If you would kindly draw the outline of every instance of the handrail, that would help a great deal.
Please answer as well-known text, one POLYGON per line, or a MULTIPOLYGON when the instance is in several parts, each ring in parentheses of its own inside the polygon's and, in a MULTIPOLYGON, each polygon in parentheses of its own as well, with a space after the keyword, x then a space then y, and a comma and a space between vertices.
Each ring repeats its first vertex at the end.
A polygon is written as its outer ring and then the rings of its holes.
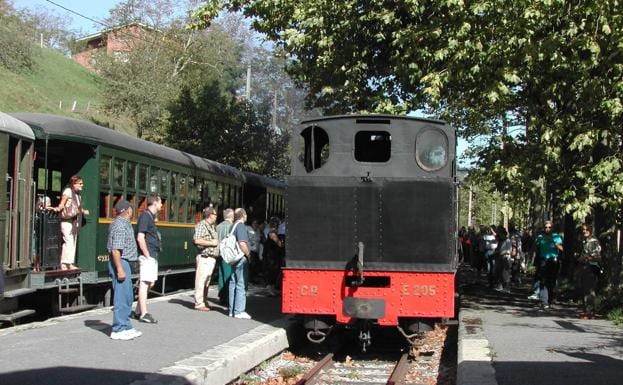
POLYGON ((13 210, 14 182, 13 178, 8 172, 6 175, 6 180, 9 184, 9 215, 7 219, 8 230, 7 237, 7 241, 8 251, 6 261, 7 259, 7 269, 11 269, 14 268, 13 255, 13 232, 14 228, 13 221, 13 210))

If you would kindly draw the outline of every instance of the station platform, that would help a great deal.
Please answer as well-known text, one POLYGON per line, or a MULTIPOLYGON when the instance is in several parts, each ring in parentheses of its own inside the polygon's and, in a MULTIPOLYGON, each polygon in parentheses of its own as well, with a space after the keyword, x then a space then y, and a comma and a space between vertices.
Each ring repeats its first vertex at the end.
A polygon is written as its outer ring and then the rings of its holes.
POLYGON ((113 340, 109 338, 112 321, 112 311, 109 307, 0 330, 0 385, 65 385, 70 384, 93 385, 155 385, 166 384, 183 385, 190 384, 225 385, 243 373, 288 347, 287 331, 292 323, 281 314, 281 297, 268 297, 264 288, 250 286, 247 301, 247 312, 252 316, 252 320, 236 319, 228 316, 227 309, 217 305, 216 287, 210 287, 211 312, 195 311, 191 290, 169 296, 149 299, 148 310, 158 320, 158 324, 147 324, 132 320, 134 327, 142 332, 142 336, 129 341, 113 340))
POLYGON ((537 301, 528 300, 531 293, 531 277, 526 277, 524 284, 512 288, 510 293, 499 292, 488 288, 486 277, 477 275, 473 270, 461 269, 461 307, 459 317, 459 332, 457 385, 619 385, 623 376, 623 329, 599 315, 594 319, 580 319, 580 306, 564 298, 556 302, 549 308, 542 308, 537 301))

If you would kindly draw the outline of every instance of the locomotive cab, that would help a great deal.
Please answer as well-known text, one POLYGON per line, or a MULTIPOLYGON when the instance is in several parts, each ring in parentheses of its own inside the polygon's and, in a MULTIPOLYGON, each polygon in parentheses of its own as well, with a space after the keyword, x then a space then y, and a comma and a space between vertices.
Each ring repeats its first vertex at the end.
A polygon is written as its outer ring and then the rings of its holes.
POLYGON ((454 317, 454 276, 458 262, 456 251, 456 234, 455 131, 442 121, 382 115, 327 117, 303 122, 293 134, 292 174, 287 179, 287 237, 286 264, 283 274, 283 312, 302 315, 310 341, 319 342, 335 325, 360 329, 360 339, 364 349, 370 342, 370 327, 375 326, 396 326, 406 335, 434 322, 439 319, 454 317))

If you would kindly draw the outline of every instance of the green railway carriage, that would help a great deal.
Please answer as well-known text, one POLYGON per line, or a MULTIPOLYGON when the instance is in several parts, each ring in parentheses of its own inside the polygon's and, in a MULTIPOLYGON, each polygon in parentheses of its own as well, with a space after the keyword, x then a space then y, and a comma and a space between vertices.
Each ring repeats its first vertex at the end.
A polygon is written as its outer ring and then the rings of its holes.
POLYGON ((106 247, 108 225, 112 222, 114 204, 120 199, 125 198, 136 206, 134 221, 146 207, 146 197, 151 193, 157 193, 162 197, 163 208, 159 214, 157 225, 163 237, 163 249, 159 259, 161 273, 185 272, 194 266, 195 249, 192 243, 194 224, 198 221, 202 208, 210 203, 217 208, 241 206, 242 200, 242 190, 244 175, 235 168, 133 137, 87 122, 52 115, 24 113, 13 115, 32 127, 37 137, 35 171, 37 194, 50 196, 54 206, 59 202, 62 188, 73 174, 80 174, 86 182, 81 203, 91 212, 80 231, 78 240, 77 263, 81 270, 82 282, 89 283, 108 279, 108 254, 106 247))
POLYGON ((285 216, 285 198, 284 193, 285 187, 285 183, 259 174, 248 172, 244 172, 245 180, 244 188, 243 192, 245 205, 248 213, 249 219, 255 219, 259 221, 267 221, 272 217, 276 216, 283 219, 285 216))
POLYGON ((108 253, 106 249, 108 228, 113 219, 115 203, 122 198, 132 202, 135 208, 133 223, 146 208, 146 199, 150 193, 159 193, 164 204, 157 220, 157 226, 162 236, 162 251, 159 257, 159 288, 164 294, 166 277, 180 277, 179 282, 190 281, 194 272, 196 250, 192 242, 195 223, 200 220, 202 208, 212 204, 222 216, 222 209, 229 207, 253 207, 257 219, 284 214, 284 183, 271 178, 251 173, 244 173, 235 168, 133 137, 87 122, 65 117, 34 113, 15 113, 10 116, 0 112, 0 167, 8 176, 0 182, 0 206, 6 209, 0 217, 0 259, 5 273, 0 272, 0 321, 13 322, 35 312, 27 307, 32 305, 47 315, 74 312, 109 303, 108 253), (78 239, 76 260, 79 270, 58 271, 61 238, 59 214, 41 209, 37 203, 49 201, 53 207, 58 205, 64 188, 71 176, 79 174, 85 181, 81 205, 91 213, 83 219, 78 239))

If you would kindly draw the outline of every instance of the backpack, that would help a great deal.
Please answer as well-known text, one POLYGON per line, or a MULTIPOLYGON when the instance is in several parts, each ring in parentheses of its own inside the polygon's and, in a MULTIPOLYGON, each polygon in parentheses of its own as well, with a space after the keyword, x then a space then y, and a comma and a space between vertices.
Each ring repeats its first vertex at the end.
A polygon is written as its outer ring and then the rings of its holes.
POLYGON ((244 257, 244 253, 241 251, 235 236, 234 233, 236 227, 238 223, 236 223, 227 237, 226 237, 220 242, 219 247, 220 254, 224 262, 225 262, 231 265, 235 265, 244 257))

